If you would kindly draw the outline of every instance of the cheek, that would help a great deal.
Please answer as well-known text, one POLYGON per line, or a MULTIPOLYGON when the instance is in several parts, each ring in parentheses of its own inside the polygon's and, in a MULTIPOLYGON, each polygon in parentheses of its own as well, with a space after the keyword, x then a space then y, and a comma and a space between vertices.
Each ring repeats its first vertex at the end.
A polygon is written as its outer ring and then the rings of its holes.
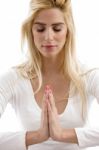
POLYGON ((61 33, 57 36, 59 41, 63 43, 66 41, 66 32, 63 32, 61 33))
POLYGON ((40 40, 40 38, 38 34, 34 32, 33 35, 33 37, 35 45, 39 44, 40 40))

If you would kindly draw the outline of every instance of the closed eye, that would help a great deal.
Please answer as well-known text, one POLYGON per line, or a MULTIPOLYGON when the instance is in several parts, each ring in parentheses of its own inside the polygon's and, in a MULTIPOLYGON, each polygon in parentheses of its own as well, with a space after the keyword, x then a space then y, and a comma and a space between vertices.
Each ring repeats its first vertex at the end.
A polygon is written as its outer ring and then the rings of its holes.
MULTIPOLYGON (((34 29, 38 32, 44 32, 46 29, 45 25, 39 24, 35 24, 34 29)), ((63 26, 63 24, 54 24, 56 25, 52 25, 52 27, 51 27, 54 32, 60 32, 62 30, 63 26)))
MULTIPOLYGON (((47 25, 45 23, 39 22, 35 22, 34 25, 35 29, 39 32, 42 32, 47 29, 46 28, 45 26, 47 25)), ((65 24, 61 22, 57 23, 53 23, 52 25, 52 29, 57 32, 61 31, 63 27, 65 24)))
POLYGON ((45 30, 45 28, 41 28, 43 29, 37 29, 37 32, 44 32, 45 30))
MULTIPOLYGON (((53 31, 56 32, 60 32, 61 30, 62 29, 53 28, 53 31)), ((42 28, 44 29, 37 29, 37 32, 43 32, 47 29, 42 28)))
POLYGON ((60 32, 62 29, 62 25, 58 24, 58 25, 53 26, 53 30, 56 32, 60 32))
POLYGON ((54 28, 52 29, 56 32, 60 32, 61 30, 62 29, 54 28))

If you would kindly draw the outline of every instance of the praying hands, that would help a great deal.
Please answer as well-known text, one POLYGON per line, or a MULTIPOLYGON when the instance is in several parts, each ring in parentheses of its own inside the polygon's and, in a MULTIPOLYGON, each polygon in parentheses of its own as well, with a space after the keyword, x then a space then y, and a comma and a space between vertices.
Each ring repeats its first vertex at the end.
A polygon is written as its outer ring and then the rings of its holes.
POLYGON ((43 100, 42 107, 41 123, 41 125, 40 130, 39 130, 41 134, 39 135, 43 135, 40 137, 42 137, 42 141, 44 141, 48 139, 50 136, 53 140, 63 142, 68 142, 77 143, 77 139, 76 134, 74 129, 66 129, 62 128, 60 122, 59 123, 59 118, 56 106, 55 107, 55 102, 52 89, 48 86, 46 86, 43 100))
POLYGON ((74 129, 66 129, 62 128, 59 120, 59 117, 56 106, 55 107, 55 102, 52 89, 48 86, 46 86, 43 98, 42 104, 41 121, 40 128, 36 131, 31 131, 27 132, 26 141, 27 141, 26 143, 27 147, 29 145, 40 143, 45 141, 49 139, 50 138, 51 138, 56 141, 61 142, 78 143, 77 137, 74 129))
POLYGON ((42 131, 42 135, 44 136, 44 140, 49 138, 50 136, 53 140, 60 141, 62 137, 63 129, 60 124, 58 115, 57 108, 56 109, 54 98, 53 93, 50 87, 48 86, 46 86, 46 87, 43 100, 42 109, 41 122, 41 126, 40 131, 42 131))

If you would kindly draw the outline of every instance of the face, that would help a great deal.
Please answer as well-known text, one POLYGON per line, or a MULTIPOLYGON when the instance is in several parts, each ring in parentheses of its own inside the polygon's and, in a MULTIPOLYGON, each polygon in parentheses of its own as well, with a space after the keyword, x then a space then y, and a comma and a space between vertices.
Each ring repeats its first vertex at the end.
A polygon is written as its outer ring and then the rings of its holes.
POLYGON ((60 53, 63 49, 64 45, 66 41, 66 37, 67 29, 63 14, 59 9, 54 8, 50 9, 42 10, 36 17, 33 24, 32 30, 34 41, 34 43, 36 47, 42 55, 42 56, 49 57, 53 57, 60 53))

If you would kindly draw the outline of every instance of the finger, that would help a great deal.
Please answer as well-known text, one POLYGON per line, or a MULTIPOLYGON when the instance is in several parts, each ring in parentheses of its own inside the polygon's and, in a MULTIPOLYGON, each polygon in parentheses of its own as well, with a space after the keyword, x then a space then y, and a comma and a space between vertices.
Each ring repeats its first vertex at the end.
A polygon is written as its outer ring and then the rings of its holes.
POLYGON ((48 85, 46 85, 45 90, 47 94, 47 98, 50 104, 52 111, 57 112, 55 111, 56 109, 54 98, 51 87, 48 85))
POLYGON ((49 89, 49 99, 48 99, 50 104, 52 108, 52 110, 56 109, 54 97, 51 89, 49 89))
POLYGON ((48 112, 46 103, 45 101, 44 105, 41 116, 41 126, 44 127, 46 126, 47 128, 48 124, 48 112))
POLYGON ((47 100, 48 112, 50 115, 52 111, 51 106, 48 100, 47 100))
POLYGON ((48 104, 47 103, 49 99, 49 92, 46 88, 45 90, 44 97, 44 101, 46 109, 47 113, 48 111, 48 104))
POLYGON ((42 107, 43 107, 45 102, 48 98, 48 91, 45 87, 45 89, 42 101, 42 107))
POLYGON ((42 103, 42 119, 45 119, 43 120, 47 119, 47 103, 46 102, 47 98, 47 94, 45 93, 44 92, 42 103))
POLYGON ((48 113, 48 118, 49 124, 50 124, 52 116, 52 111, 51 106, 48 100, 47 101, 48 113))

